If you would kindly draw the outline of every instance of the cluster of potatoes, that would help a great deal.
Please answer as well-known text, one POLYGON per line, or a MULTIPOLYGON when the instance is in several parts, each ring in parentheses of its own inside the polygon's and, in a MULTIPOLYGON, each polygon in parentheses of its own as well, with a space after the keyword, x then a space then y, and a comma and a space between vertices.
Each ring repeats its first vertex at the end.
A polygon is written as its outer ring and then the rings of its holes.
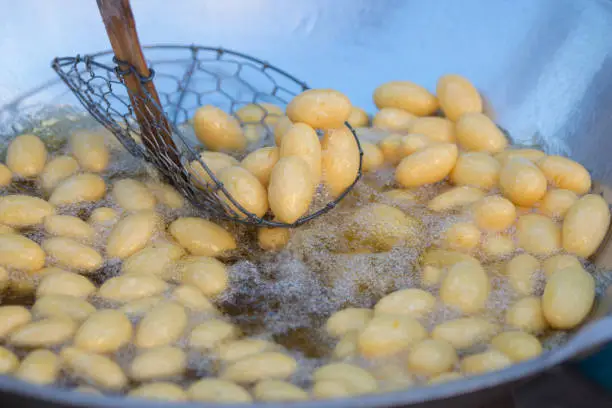
POLYGON ((287 105, 286 116, 279 106, 265 103, 247 105, 236 111, 235 117, 214 106, 203 106, 196 111, 193 120, 195 135, 207 148, 189 165, 195 183, 203 189, 210 188, 212 174, 218 179, 232 197, 248 214, 237 208, 225 194, 219 193, 231 211, 240 217, 246 217, 251 214, 261 218, 270 210, 275 221, 292 224, 308 213, 319 186, 323 185, 332 197, 339 196, 356 181, 360 164, 359 148, 352 132, 345 124, 351 113, 351 104, 348 98, 338 91, 313 89, 299 94, 287 105), (251 144, 256 143, 261 136, 263 126, 274 129, 275 146, 261 147, 243 156, 251 144), (210 173, 205 170, 200 161, 208 167, 210 173), (324 133, 321 140, 317 131, 324 133), (243 158, 240 162, 232 155, 243 158))
MULTIPOLYGON (((515 149, 482 110, 482 99, 473 85, 457 74, 441 77, 435 96, 415 83, 397 81, 384 84, 373 93, 378 109, 371 126, 382 131, 379 140, 362 139, 364 172, 393 172, 394 184, 380 187, 384 201, 355 206, 345 223, 345 237, 354 253, 383 252, 421 240, 423 223, 396 203, 406 203, 431 218, 461 220, 447 225, 434 244, 421 253, 416 268, 420 286, 396 290, 379 299, 372 308, 347 307, 332 314, 323 328, 334 341, 333 353, 298 386, 294 380, 302 368, 292 352, 266 338, 248 337, 220 311, 214 301, 229 287, 228 256, 241 245, 231 231, 207 219, 192 216, 188 203, 172 187, 157 181, 112 177, 108 171, 112 153, 104 133, 74 132, 64 153, 51 156, 40 138, 27 134, 16 137, 9 145, 5 164, 0 164, 0 287, 6 296, 31 296, 32 306, 0 305, 0 372, 40 385, 51 385, 66 377, 79 391, 118 393, 159 400, 220 402, 287 401, 343 397, 443 382, 500 369, 537 356, 542 352, 541 336, 552 330, 570 330, 584 322, 594 303, 596 283, 584 266, 605 237, 610 221, 609 205, 598 195, 590 194, 591 176, 578 162, 532 149, 515 149), (488 314, 495 278, 508 284, 513 300, 500 320, 488 314), (445 308, 454 318, 430 325, 432 315, 445 308), (37 195, 18 194, 15 186, 25 182, 36 187, 37 195), (424 199, 419 190, 433 185, 437 195, 424 199), (203 362, 212 362, 208 373, 194 375, 203 362)), ((306 214, 320 182, 333 195, 341 194, 355 179, 360 164, 359 149, 345 121, 359 130, 370 127, 368 115, 335 90, 309 90, 295 97, 284 112, 272 105, 244 107, 233 117, 209 105, 198 110, 193 120, 196 136, 207 146, 200 158, 246 210, 260 217, 270 210, 275 219, 290 224, 306 214), (258 136, 258 129, 240 126, 240 122, 259 121, 273 127, 277 146, 256 149, 239 162, 231 155, 240 155, 258 136)), ((289 244, 291 231, 281 228, 258 228, 258 244, 265 251, 277 251, 289 244)), ((197 161, 190 166, 203 188, 212 180, 197 161)))
MULTIPOLYGON (((352 213, 345 232, 354 252, 385 252, 398 245, 414 245, 424 232, 422 222, 391 204, 408 204, 408 208, 442 219, 451 217, 460 221, 446 224, 435 243, 420 254, 417 270, 421 286, 395 291, 382 298, 371 308, 350 307, 336 312, 327 320, 326 331, 337 341, 333 354, 335 358, 374 361, 403 361, 405 381, 397 385, 402 388, 417 377, 431 384, 496 370, 538 356, 542 351, 540 336, 551 330, 570 330, 584 322, 592 308, 595 298, 595 280, 585 268, 585 259, 594 254, 606 235, 610 224, 610 208, 601 196, 591 193, 591 176, 583 166, 568 158, 548 155, 537 149, 512 148, 503 132, 483 112, 481 97, 475 87, 464 78, 449 74, 438 81, 437 96, 410 82, 389 82, 376 89, 373 99, 379 109, 372 121, 372 127, 385 130, 377 141, 363 140, 364 171, 374 173, 381 169, 393 170, 394 188, 376 186, 386 201, 366 204, 352 213), (500 318, 489 310, 495 302, 489 297, 500 278, 508 288, 512 302, 500 318), (460 316, 431 325, 433 315, 445 308, 460 316), (428 198, 419 188, 433 185, 436 195, 428 198)), ((352 126, 370 127, 369 117, 354 108, 352 126)))

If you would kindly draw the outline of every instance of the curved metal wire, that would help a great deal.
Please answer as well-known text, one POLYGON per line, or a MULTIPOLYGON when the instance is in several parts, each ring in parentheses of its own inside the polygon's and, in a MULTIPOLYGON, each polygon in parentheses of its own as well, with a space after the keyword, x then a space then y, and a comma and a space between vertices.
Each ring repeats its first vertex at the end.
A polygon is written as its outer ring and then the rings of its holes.
POLYGON ((243 128, 254 134, 251 150, 266 145, 274 145, 273 126, 280 117, 276 112, 270 111, 269 103, 283 109, 293 97, 309 88, 305 83, 265 61, 237 52, 220 48, 192 45, 156 45, 143 47, 151 75, 143 78, 132 66, 116 59, 110 50, 83 56, 54 58, 52 67, 85 108, 97 121, 110 130, 134 157, 148 161, 197 208, 217 217, 229 219, 242 223, 274 227, 297 227, 333 209, 351 190, 361 177, 363 152, 356 134, 349 124, 344 124, 352 133, 359 150, 359 167, 355 180, 335 199, 310 212, 291 224, 274 221, 269 214, 261 218, 245 209, 226 189, 213 172, 199 156, 200 144, 193 135, 190 120, 198 108, 204 105, 213 105, 235 116, 243 128), (145 124, 150 128, 171 136, 174 146, 155 140, 154 146, 144 146, 143 135, 146 129, 141 129, 135 115, 143 106, 153 106, 156 112, 145 112, 147 118, 158 117, 167 119, 145 124), (131 75, 137 75, 141 85, 154 79, 161 106, 144 90, 145 100, 137 100, 132 104, 124 80, 131 75), (252 121, 243 121, 235 115, 239 108, 253 104, 261 109, 261 117, 252 121), (193 169, 199 165, 210 180, 205 180, 202 173, 193 169))

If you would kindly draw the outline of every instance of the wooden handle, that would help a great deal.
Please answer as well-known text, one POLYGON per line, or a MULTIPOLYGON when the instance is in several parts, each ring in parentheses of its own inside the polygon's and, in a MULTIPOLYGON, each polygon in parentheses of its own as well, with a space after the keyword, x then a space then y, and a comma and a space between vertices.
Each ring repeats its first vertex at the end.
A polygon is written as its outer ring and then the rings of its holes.
MULTIPOLYGON (((142 83, 137 75, 124 75, 125 84, 128 90, 132 106, 139 124, 143 139, 143 143, 149 152, 156 157, 167 156, 180 167, 181 163, 177 149, 172 139, 171 128, 161 110, 161 105, 157 91, 152 81, 142 83)), ((133 66, 141 77, 148 77, 151 73, 146 63, 138 37, 134 19, 129 0, 96 0, 100 11, 112 48, 117 59, 133 66)))

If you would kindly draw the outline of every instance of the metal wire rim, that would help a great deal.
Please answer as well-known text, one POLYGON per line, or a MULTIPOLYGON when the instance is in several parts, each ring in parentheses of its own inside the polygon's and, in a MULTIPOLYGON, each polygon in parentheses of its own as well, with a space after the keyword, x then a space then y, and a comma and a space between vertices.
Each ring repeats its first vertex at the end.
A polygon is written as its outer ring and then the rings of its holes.
MULTIPOLYGON (((200 70, 217 78, 216 90, 231 101, 230 113, 234 113, 236 106, 247 104, 243 101, 237 101, 221 88, 223 79, 237 78, 254 93, 250 103, 256 103, 260 96, 273 98, 280 103, 289 103, 280 94, 292 96, 311 88, 295 77, 263 60, 238 52, 221 48, 195 45, 149 45, 142 48, 149 51, 166 50, 189 51, 189 60, 172 60, 148 61, 152 74, 143 78, 134 68, 114 58, 112 50, 71 57, 58 57, 53 60, 51 66, 88 112, 101 124, 113 133, 126 149, 135 157, 153 163, 167 180, 184 195, 195 207, 212 213, 218 217, 246 224, 271 227, 296 227, 330 211, 351 191, 362 175, 363 151, 355 131, 348 123, 344 123, 353 136, 359 150, 359 165, 355 180, 338 196, 317 210, 302 217, 290 224, 259 217, 245 209, 227 190, 214 173, 199 157, 199 153, 178 127, 192 117, 183 105, 189 94, 194 92, 189 87, 196 73, 200 70), (134 117, 134 108, 126 98, 125 78, 129 75, 137 75, 141 86, 157 77, 171 78, 179 84, 175 92, 165 92, 157 86, 163 106, 159 106, 154 100, 150 100, 164 117, 168 119, 174 141, 179 145, 178 155, 182 158, 181 167, 175 165, 165 158, 156 157, 137 143, 132 134, 142 135, 134 117), (256 69, 275 85, 270 93, 258 91, 239 75, 244 66, 256 69), (231 76, 221 76, 201 67, 203 62, 230 62, 237 65, 236 73, 231 76), (189 63, 181 78, 167 74, 155 68, 157 64, 179 64, 180 61, 189 63), (189 170, 194 162, 198 162, 213 183, 199 179, 200 188, 194 186, 194 171, 189 170), (203 53, 215 55, 211 60, 198 58, 203 53), (116 110, 116 105, 125 107, 125 114, 116 110), (112 56, 111 63, 99 61, 112 56), (288 86, 293 86, 296 91, 292 91, 288 86), (283 81, 284 85, 279 85, 277 81, 283 81), (101 84, 92 85, 95 80, 101 84), (227 56, 234 59, 222 59, 227 56)), ((269 138, 272 129, 265 122, 272 115, 263 107, 264 114, 258 123, 240 121, 242 125, 263 125, 269 138)), ((202 95, 196 92, 196 98, 199 104, 202 95)), ((169 146, 160 146, 165 150, 169 146)), ((201 93, 207 95, 211 91, 201 93)))

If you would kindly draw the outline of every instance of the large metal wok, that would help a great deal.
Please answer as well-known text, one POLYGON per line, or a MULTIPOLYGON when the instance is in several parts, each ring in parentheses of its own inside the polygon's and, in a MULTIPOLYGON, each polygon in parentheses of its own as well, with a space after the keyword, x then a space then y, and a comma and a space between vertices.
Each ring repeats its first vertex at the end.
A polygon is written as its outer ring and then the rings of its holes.
MULTIPOLYGON (((508 131, 516 143, 539 144, 551 152, 567 154, 586 165, 600 185, 596 186, 612 203, 612 160, 612 136, 612 2, 604 0, 470 0, 460 1, 446 0, 291 0, 185 0, 170 2, 163 0, 132 0, 132 4, 140 22, 140 36, 144 43, 183 43, 218 44, 267 59, 306 80, 311 87, 334 87, 349 95, 354 103, 372 112, 371 92, 378 83, 395 79, 409 79, 432 89, 438 76, 452 71, 466 76, 479 86, 496 121, 508 131)), ((77 103, 63 85, 54 79, 49 63, 53 57, 109 48, 93 1, 70 0, 0 0, 3 11, 0 27, 0 52, 4 59, 0 77, 0 136, 12 135, 17 119, 45 104, 77 103)), ((433 387, 326 402, 324 406, 405 406, 432 407, 481 406, 515 385, 578 356, 590 353, 612 340, 612 289, 602 295, 590 322, 571 335, 568 343, 537 358, 491 374, 433 387)), ((149 407, 159 404, 138 400, 100 397, 26 384, 7 377, 0 377, 0 400, 3 406, 149 407)), ((612 270, 612 243, 607 242, 593 260, 602 269, 612 270)), ((292 406, 317 407, 323 403, 314 401, 292 406)))

